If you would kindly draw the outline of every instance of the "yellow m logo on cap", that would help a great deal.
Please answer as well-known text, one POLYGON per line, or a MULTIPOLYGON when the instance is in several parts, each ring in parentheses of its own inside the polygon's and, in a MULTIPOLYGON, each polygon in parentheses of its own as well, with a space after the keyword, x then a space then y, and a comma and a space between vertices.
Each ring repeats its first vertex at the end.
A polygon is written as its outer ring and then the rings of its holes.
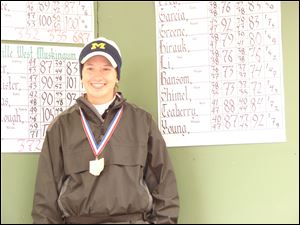
POLYGON ((93 50, 97 48, 104 49, 105 49, 105 47, 106 43, 101 43, 103 42, 99 43, 92 43, 91 50, 93 50))

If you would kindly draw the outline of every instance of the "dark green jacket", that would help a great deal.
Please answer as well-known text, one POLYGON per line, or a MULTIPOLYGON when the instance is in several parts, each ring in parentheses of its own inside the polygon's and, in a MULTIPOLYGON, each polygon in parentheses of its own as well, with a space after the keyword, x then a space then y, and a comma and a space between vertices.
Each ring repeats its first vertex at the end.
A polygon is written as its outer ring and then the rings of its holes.
POLYGON ((179 211, 179 200, 175 176, 165 144, 156 124, 149 113, 129 103, 128 104, 119 92, 116 99, 105 112, 102 117, 97 111, 84 97, 77 98, 77 103, 58 116, 48 127, 42 150, 40 154, 33 205, 32 215, 34 223, 64 223, 68 218, 77 217, 106 218, 105 222, 116 216, 140 214, 144 215, 143 219, 151 223, 177 223, 179 211), (104 158, 105 164, 104 168, 99 176, 94 176, 89 173, 89 161, 96 159, 90 146, 81 122, 79 108, 83 111, 98 144, 99 143, 115 114, 122 105, 123 113, 118 125, 99 158, 104 158))

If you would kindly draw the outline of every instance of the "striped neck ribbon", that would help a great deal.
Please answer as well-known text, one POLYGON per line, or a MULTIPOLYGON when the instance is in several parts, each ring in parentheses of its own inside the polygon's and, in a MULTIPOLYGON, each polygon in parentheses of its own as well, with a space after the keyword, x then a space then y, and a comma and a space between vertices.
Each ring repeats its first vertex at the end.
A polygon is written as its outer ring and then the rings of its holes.
POLYGON ((78 109, 80 109, 81 121, 86 135, 88 139, 90 145, 96 158, 100 155, 103 150, 108 142, 112 136, 119 122, 123 112, 123 105, 118 111, 111 122, 110 123, 108 128, 99 144, 97 144, 95 138, 89 125, 87 121, 81 108, 78 109))

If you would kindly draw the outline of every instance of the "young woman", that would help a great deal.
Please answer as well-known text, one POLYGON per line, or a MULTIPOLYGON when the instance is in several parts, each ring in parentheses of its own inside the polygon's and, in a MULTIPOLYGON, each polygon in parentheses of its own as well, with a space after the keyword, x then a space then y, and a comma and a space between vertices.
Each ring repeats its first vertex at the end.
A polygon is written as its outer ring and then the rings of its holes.
POLYGON ((117 89, 117 84, 120 79, 120 74, 122 62, 120 50, 115 42, 102 37, 86 44, 82 50, 79 58, 81 79, 86 92, 83 96, 79 97, 74 105, 56 117, 48 128, 39 160, 32 214, 34 223, 138 223, 177 223, 179 211, 179 200, 175 176, 163 137, 150 114, 135 105, 128 103, 117 89))

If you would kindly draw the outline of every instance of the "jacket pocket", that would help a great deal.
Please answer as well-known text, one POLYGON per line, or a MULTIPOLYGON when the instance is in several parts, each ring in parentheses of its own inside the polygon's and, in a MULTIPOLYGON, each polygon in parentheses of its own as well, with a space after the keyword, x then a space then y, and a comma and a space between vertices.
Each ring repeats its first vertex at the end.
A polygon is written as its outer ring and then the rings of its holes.
POLYGON ((77 150, 71 151, 67 151, 67 152, 64 156, 64 164, 65 172, 68 176, 69 175, 82 172, 89 170, 89 161, 93 159, 93 155, 90 149, 77 149, 77 150))
POLYGON ((145 166, 147 155, 147 147, 144 145, 137 145, 139 144, 133 145, 123 145, 111 144, 106 147, 108 147, 105 151, 103 156, 105 160, 105 165, 116 165, 131 166, 135 166, 139 165, 143 167, 145 166))

